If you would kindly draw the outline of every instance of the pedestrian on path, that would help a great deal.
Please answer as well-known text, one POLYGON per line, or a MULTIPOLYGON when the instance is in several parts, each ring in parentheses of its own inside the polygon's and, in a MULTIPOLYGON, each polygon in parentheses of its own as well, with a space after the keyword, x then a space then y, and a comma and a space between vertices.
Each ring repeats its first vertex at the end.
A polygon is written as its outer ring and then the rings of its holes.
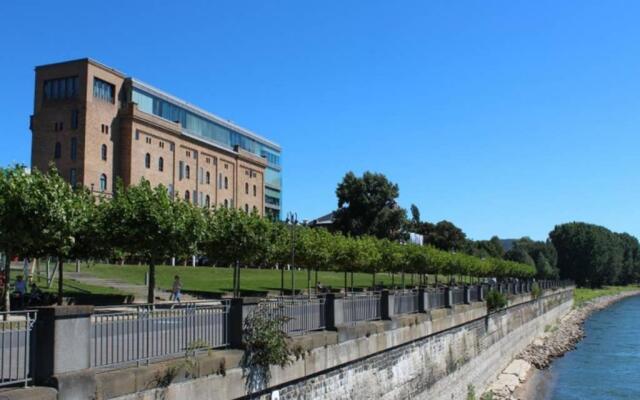
POLYGON ((174 280, 172 288, 172 292, 170 296, 170 300, 174 300, 178 302, 179 304, 181 301, 181 289, 182 285, 180 279, 180 278, 177 274, 174 278, 174 280))

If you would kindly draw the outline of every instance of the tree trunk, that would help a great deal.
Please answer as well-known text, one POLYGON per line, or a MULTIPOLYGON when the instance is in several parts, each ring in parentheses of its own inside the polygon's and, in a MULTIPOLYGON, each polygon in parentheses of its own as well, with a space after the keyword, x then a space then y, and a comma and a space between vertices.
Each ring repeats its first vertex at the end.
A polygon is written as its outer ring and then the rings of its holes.
POLYGON ((376 283, 375 276, 376 278, 376 273, 377 272, 373 271, 372 276, 372 290, 375 290, 376 283))
POLYGON ((347 272, 345 269, 344 274, 344 287, 345 295, 348 291, 347 276, 347 272))
POLYGON ((352 271, 350 272, 351 286, 351 292, 355 291, 354 290, 354 272, 352 271))
POLYGON ((236 261, 235 272, 236 270, 236 275, 235 282, 236 286, 234 290, 234 297, 240 297, 240 286, 241 288, 240 281, 240 275, 241 271, 240 270, 239 261, 236 261))
POLYGON ((311 285, 311 269, 309 268, 307 268, 307 276, 308 296, 310 299, 311 295, 311 289, 310 291, 311 285))
POLYGON ((152 260, 149 264, 149 280, 148 289, 147 302, 152 305, 155 301, 155 283, 156 285, 155 276, 155 264, 152 260))
POLYGON ((59 306, 62 305, 64 292, 63 289, 63 258, 62 256, 58 256, 58 298, 57 303, 59 306))
POLYGON ((76 273, 79 273, 80 271, 80 260, 78 259, 76 259, 75 263, 76 269, 76 273))
POLYGON ((318 277, 318 270, 316 267, 315 272, 315 281, 316 293, 317 293, 318 277))
POLYGON ((283 296, 284 296, 284 265, 281 269, 280 267, 281 277, 281 284, 280 295, 283 296))
MULTIPOLYGON (((8 312, 10 311, 10 271, 11 255, 7 252, 5 256, 5 261, 4 272, 5 276, 4 287, 4 299, 5 311, 8 312)), ((5 314, 5 320, 8 319, 8 314, 5 314)))

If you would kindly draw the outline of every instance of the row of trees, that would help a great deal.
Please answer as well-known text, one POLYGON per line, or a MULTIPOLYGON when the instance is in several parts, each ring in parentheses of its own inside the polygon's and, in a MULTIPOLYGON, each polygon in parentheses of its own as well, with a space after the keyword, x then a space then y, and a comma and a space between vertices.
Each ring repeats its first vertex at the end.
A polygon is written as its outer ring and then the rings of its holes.
POLYGON ((636 238, 626 233, 615 233, 604 227, 585 223, 575 222, 556 226, 550 234, 550 238, 557 253, 557 263, 561 277, 572 279, 579 285, 584 286, 598 287, 607 284, 627 284, 640 281, 640 244, 636 238))
POLYGON ((496 235, 489 240, 476 241, 468 239, 464 231, 451 222, 445 220, 435 223, 422 220, 419 208, 413 203, 410 208, 410 218, 398 204, 399 189, 398 185, 388 180, 383 174, 366 172, 360 177, 349 171, 337 186, 336 193, 339 208, 334 212, 333 230, 349 235, 371 235, 379 238, 406 239, 407 231, 423 235, 424 244, 442 250, 460 252, 482 258, 503 259, 526 264, 536 268, 536 277, 545 279, 556 278, 558 274, 555 251, 551 242, 534 241, 528 238, 507 242, 509 250, 505 252, 505 244, 496 235))
MULTIPOLYGON (((0 170, 0 246, 8 255, 7 260, 17 256, 34 257, 55 256, 61 262, 65 259, 96 259, 133 257, 149 265, 149 303, 154 301, 155 266, 173 257, 187 258, 195 254, 208 256, 210 262, 222 266, 234 265, 234 293, 239 294, 241 266, 269 266, 290 264, 293 251, 296 258, 295 265, 304 267, 309 271, 330 270, 345 272, 345 279, 349 272, 369 272, 374 274, 381 271, 420 274, 438 274, 525 278, 535 275, 535 268, 525 264, 494 258, 480 258, 461 253, 438 250, 429 246, 419 246, 366 235, 355 237, 302 226, 290 226, 238 210, 223 208, 212 210, 200 208, 182 200, 171 199, 165 187, 152 187, 147 180, 125 189, 119 184, 112 199, 97 199, 85 189, 74 190, 53 170, 46 174, 35 171, 29 173, 21 167, 0 170)), ((62 296, 63 268, 59 265, 59 300, 62 296)), ((8 283, 10 271, 8 260, 4 272, 8 283)))

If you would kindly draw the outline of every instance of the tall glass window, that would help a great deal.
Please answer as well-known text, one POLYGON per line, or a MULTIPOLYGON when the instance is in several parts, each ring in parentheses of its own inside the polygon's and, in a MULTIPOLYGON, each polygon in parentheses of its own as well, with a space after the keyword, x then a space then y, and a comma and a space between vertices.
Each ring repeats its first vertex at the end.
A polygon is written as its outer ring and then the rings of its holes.
POLYGON ((93 92, 94 97, 106 101, 113 103, 114 99, 115 86, 103 80, 94 77, 93 92))
POLYGON ((61 144, 60 142, 56 142, 55 144, 54 151, 54 158, 57 159, 61 158, 61 144))
POLYGON ((101 192, 105 192, 107 189, 107 176, 104 174, 103 173, 100 177, 100 181, 99 183, 101 192))
POLYGON ((73 137, 75 138, 71 138, 70 151, 70 156, 71 160, 76 160, 77 158, 77 138, 73 137))
POLYGON ((101 156, 102 160, 106 161, 107 159, 107 145, 103 144, 101 147, 101 156))
POLYGON ((145 158, 145 168, 149 169, 151 165, 151 157, 149 153, 146 153, 145 158))
POLYGON ((158 162, 158 169, 161 173, 164 169, 164 162, 163 157, 159 157, 158 162))
POLYGON ((75 188, 77 184, 77 173, 75 168, 71 168, 70 171, 70 182, 71 186, 75 188))
POLYGON ((72 77, 68 77, 48 80, 44 81, 43 91, 45 100, 58 100, 75 98, 78 94, 79 91, 78 76, 74 76, 72 77))

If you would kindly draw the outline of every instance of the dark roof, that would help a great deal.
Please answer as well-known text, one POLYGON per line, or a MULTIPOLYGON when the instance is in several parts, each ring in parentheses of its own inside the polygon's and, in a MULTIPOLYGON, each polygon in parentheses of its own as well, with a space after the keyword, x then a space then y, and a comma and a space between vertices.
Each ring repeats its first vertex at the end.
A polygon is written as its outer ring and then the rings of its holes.
POLYGON ((335 212, 333 210, 332 212, 312 220, 308 222, 310 226, 325 226, 332 225, 334 221, 334 216, 335 212))

